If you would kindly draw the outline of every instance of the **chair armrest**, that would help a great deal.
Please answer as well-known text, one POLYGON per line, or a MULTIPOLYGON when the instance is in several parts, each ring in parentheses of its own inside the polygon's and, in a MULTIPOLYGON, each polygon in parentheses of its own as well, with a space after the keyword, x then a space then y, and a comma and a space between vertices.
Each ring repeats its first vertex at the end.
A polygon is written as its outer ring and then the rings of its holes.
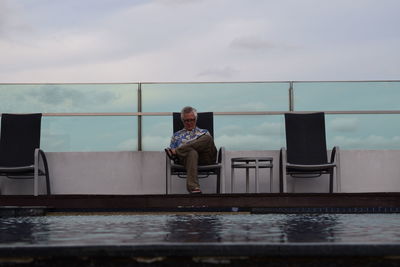
POLYGON ((331 152, 330 163, 332 163, 336 162, 339 155, 339 148, 338 146, 334 146, 331 152))
POLYGON ((341 177, 340 158, 340 150, 338 146, 334 146, 331 153, 331 163, 335 163, 336 165, 336 184, 337 188, 336 190, 337 192, 341 192, 341 177))
POLYGON ((225 159, 226 155, 225 156, 226 151, 225 147, 220 147, 219 151, 218 152, 217 159, 217 163, 223 163, 225 159))
POLYGON ((45 170, 45 173, 49 174, 49 171, 47 159, 45 153, 41 148, 39 151, 39 153, 41 157, 43 162, 43 166, 45 170))
POLYGON ((42 149, 38 148, 36 148, 34 152, 34 166, 38 168, 39 168, 40 160, 40 158, 43 162, 43 166, 45 169, 46 174, 48 172, 48 168, 47 159, 45 153, 42 149))
POLYGON ((169 169, 171 167, 172 163, 172 161, 169 157, 165 151, 166 165, 167 169, 169 169))
POLYGON ((286 149, 285 147, 281 147, 280 151, 280 155, 279 162, 280 166, 282 167, 287 165, 287 156, 286 149))
POLYGON ((51 194, 50 189, 49 181, 48 176, 49 178, 49 172, 47 160, 46 156, 43 150, 37 147, 34 151, 34 196, 38 196, 38 180, 40 164, 40 159, 42 160, 44 169, 44 173, 46 176, 46 185, 48 194, 51 194))

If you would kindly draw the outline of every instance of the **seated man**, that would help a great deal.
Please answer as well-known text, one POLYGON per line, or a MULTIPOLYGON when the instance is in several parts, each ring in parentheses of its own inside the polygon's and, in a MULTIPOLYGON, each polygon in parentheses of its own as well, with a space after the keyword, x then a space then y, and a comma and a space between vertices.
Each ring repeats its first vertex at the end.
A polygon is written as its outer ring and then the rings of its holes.
POLYGON ((178 160, 183 165, 184 165, 187 172, 187 190, 192 194, 201 193, 200 187, 197 175, 197 169, 198 165, 204 165, 216 163, 217 151, 213 139, 207 129, 201 129, 196 126, 197 118, 197 110, 191 107, 184 107, 181 112, 181 118, 184 125, 184 128, 174 133, 171 139, 170 147, 164 150, 171 159, 178 160))

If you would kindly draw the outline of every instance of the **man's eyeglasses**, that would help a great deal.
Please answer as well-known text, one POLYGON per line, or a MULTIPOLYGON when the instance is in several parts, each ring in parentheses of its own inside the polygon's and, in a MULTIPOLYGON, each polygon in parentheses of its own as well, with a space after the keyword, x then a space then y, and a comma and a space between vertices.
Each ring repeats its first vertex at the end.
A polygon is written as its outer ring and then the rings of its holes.
POLYGON ((184 123, 188 123, 195 122, 195 119, 184 119, 183 121, 184 123))

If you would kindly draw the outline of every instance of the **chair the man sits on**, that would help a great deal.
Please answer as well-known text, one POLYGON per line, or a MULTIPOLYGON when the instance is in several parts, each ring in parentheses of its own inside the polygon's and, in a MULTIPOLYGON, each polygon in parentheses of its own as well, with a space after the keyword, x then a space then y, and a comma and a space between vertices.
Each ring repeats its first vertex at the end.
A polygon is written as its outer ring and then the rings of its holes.
POLYGON ((280 192, 287 192, 287 175, 295 178, 314 178, 319 177, 323 174, 329 174, 329 192, 333 193, 334 173, 336 168, 336 183, 339 191, 340 188, 339 148, 336 146, 332 149, 330 161, 328 161, 326 144, 325 121, 325 116, 323 112, 303 114, 289 113, 285 114, 285 119, 286 141, 287 149, 281 147, 280 156, 280 192))
MULTIPOLYGON (((214 164, 204 165, 198 165, 198 178, 206 178, 212 175, 216 175, 216 192, 219 193, 221 192, 221 177, 223 166, 224 159, 225 155, 225 150, 222 146, 218 151, 217 160, 214 164)), ((180 178, 187 178, 187 173, 185 168, 183 165, 175 163, 166 156, 166 192, 167 194, 171 193, 172 189, 172 176, 175 175, 180 178)), ((203 129, 207 129, 212 137, 214 136, 213 117, 213 112, 199 112, 197 119, 197 126, 203 129)), ((184 126, 181 119, 181 113, 175 112, 173 114, 173 133, 183 128, 184 126)))
POLYGON ((49 172, 45 153, 40 148, 40 144, 41 122, 42 114, 38 113, 39 114, 1 114, 0 157, 0 175, 12 179, 34 179, 34 188, 33 192, 36 197, 39 193, 39 176, 45 176, 46 180, 46 190, 47 194, 51 194, 49 176, 49 172), (42 159, 43 169, 39 167, 40 163, 40 159, 42 159))

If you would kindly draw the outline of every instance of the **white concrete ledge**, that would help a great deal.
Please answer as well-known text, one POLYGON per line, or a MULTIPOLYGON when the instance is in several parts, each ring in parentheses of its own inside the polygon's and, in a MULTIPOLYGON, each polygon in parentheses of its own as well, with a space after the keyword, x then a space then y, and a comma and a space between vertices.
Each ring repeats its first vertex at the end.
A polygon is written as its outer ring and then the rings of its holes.
MULTIPOLYGON (((156 151, 139 152, 135 151, 124 151, 120 152, 46 152, 49 164, 52 194, 165 194, 166 190, 165 173, 165 153, 156 151)), ((341 192, 351 193, 356 192, 400 192, 400 150, 341 150, 341 192)), ((279 150, 266 150, 264 151, 226 151, 225 171, 221 178, 224 179, 225 192, 230 194, 230 158, 235 157, 253 156, 268 157, 273 157, 274 168, 273 173, 274 185, 273 192, 279 192, 279 150)), ((33 180, 12 180, 2 177, 0 181, 1 194, 33 194, 33 180)), ((296 179, 296 192, 328 192, 328 176, 311 179, 296 179)), ((269 169, 260 169, 259 192, 269 192, 269 169)), ((245 192, 245 170, 235 170, 237 194, 245 192)), ((185 179, 173 177, 172 193, 186 193, 185 179)), ((215 177, 200 180, 201 185, 204 193, 215 193, 215 177)), ((254 171, 250 170, 250 192, 255 192, 254 171)), ((44 178, 40 178, 39 193, 44 195, 45 191, 44 178)), ((288 178, 289 193, 293 184, 293 179, 288 178)))

